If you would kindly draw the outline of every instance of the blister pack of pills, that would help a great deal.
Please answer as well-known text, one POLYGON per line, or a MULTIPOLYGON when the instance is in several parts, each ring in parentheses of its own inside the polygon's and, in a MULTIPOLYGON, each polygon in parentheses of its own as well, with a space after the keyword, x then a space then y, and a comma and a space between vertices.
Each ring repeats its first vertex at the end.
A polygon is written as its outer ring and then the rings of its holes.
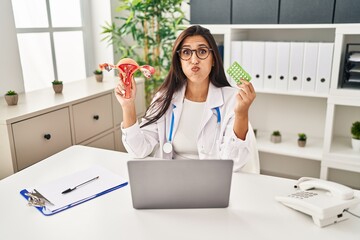
POLYGON ((239 63, 235 61, 230 67, 227 71, 227 72, 236 83, 241 84, 240 79, 245 79, 243 80, 249 81, 251 80, 251 76, 241 67, 239 63))

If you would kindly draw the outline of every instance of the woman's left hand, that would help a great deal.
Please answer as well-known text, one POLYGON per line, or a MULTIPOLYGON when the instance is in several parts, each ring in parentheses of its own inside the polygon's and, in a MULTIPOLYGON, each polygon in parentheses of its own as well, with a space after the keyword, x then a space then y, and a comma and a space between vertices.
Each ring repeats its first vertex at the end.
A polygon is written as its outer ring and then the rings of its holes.
POLYGON ((241 79, 242 84, 238 84, 239 89, 240 89, 236 97, 236 103, 234 111, 236 116, 243 117, 248 117, 248 111, 250 107, 250 106, 256 97, 256 94, 253 85, 249 82, 245 80, 241 79))

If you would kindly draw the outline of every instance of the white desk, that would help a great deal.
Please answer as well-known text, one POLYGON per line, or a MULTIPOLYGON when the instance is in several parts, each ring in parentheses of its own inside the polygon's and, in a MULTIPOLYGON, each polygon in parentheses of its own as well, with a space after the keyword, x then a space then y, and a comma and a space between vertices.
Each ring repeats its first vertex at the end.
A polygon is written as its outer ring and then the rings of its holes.
MULTIPOLYGON (((88 240, 135 239, 183 239, 204 239, 208 240, 217 239, 305 239, 345 239, 360 239, 360 219, 353 217, 343 222, 323 228, 318 228, 309 216, 287 208, 274 200, 274 196, 286 194, 292 190, 293 180, 272 177, 260 175, 238 174, 233 174, 230 207, 222 209, 151 210, 135 210, 132 206, 130 190, 129 186, 114 191, 65 211, 49 217, 44 216, 33 207, 28 207, 26 201, 19 193, 21 189, 45 183, 96 164, 101 165, 127 178, 126 160, 129 160, 128 155, 123 153, 81 146, 73 146, 51 157, 0 181, 0 192, 1 196, 0 211, 0 239, 8 240, 13 239, 84 239, 88 240)), ((353 211, 360 215, 360 206, 353 211)))

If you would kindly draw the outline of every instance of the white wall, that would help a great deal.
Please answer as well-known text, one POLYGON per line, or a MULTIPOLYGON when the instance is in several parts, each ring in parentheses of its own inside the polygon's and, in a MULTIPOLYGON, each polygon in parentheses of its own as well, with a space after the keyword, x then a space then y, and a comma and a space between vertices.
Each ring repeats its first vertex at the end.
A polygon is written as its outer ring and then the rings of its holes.
POLYGON ((18 46, 12 7, 11 0, 0 0, 0 33, 1 31, 0 45, 0 95, 4 95, 9 89, 14 90, 18 92, 23 92, 24 90, 23 78, 18 46))
MULTIPOLYGON (((101 26, 105 25, 106 22, 111 23, 112 21, 112 12, 111 1, 97 0, 92 0, 90 8, 91 8, 91 16, 92 16, 91 20, 92 24, 91 28, 93 43, 92 41, 93 46, 92 47, 94 51, 94 67, 93 65, 94 71, 98 66, 98 64, 107 62, 108 63, 114 63, 113 45, 109 45, 107 41, 102 41, 100 40, 106 36, 101 34, 102 30, 101 26)), ((113 75, 113 72, 104 72, 104 75, 113 75)))

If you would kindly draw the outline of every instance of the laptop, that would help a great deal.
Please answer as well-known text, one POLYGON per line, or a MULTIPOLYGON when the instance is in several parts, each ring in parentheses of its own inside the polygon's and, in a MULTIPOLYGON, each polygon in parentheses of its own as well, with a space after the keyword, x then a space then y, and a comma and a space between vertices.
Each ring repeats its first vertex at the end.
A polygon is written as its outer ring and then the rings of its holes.
POLYGON ((233 167, 233 160, 130 160, 128 163, 129 182, 131 191, 133 207, 136 209, 173 209, 196 208, 226 208, 229 204, 230 191, 233 167))

